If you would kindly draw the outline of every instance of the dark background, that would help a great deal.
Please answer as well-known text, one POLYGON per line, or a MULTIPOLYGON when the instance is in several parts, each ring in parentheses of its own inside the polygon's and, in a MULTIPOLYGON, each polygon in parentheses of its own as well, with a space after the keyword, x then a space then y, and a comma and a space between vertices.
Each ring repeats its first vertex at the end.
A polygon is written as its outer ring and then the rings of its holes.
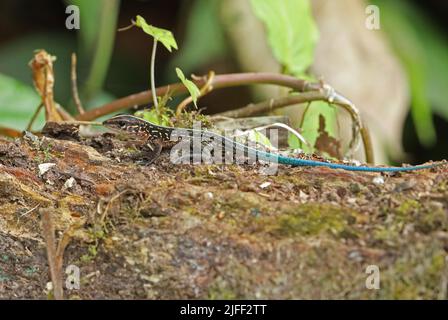
MULTIPOLYGON (((23 0, 0 0, 0 48, 24 36, 24 40, 11 49, 20 48, 24 45, 34 46, 34 43, 26 45, 27 38, 40 33, 42 38, 37 38, 33 49, 44 48, 59 58, 55 66, 57 88, 55 97, 59 101, 66 101, 70 98, 69 76, 69 52, 77 51, 76 31, 64 28, 67 15, 65 11, 66 3, 62 1, 48 0, 33 1, 23 0), (63 48, 51 48, 51 41, 56 40, 45 35, 56 31, 64 38, 63 48)), ((149 57, 152 44, 143 33, 130 31, 117 34, 112 60, 105 85, 105 90, 117 98, 147 89, 149 81, 149 57)), ((172 30, 181 49, 184 40, 185 26, 192 1, 125 0, 121 2, 118 27, 129 26, 130 19, 138 14, 150 18, 151 24, 172 30)), ((412 162, 419 163, 432 159, 447 158, 448 140, 444 138, 448 129, 448 123, 442 118, 435 115, 434 119, 438 138, 437 144, 426 150, 418 141, 412 120, 409 115, 404 129, 403 142, 406 151, 412 154, 412 162)), ((206 109, 204 113, 214 113, 222 110, 230 105, 242 106, 251 101, 247 88, 238 88, 217 91, 203 100, 204 104, 214 107, 206 109)), ((410 0, 434 22, 444 35, 448 38, 448 2, 436 0, 422 1, 410 0)), ((31 85, 31 77, 28 67, 24 61, 29 61, 33 55, 31 47, 27 56, 17 57, 15 61, 23 61, 18 65, 0 56, 0 72, 14 77, 31 85)), ((197 74, 205 74, 210 68, 218 73, 238 71, 237 63, 233 60, 231 54, 225 53, 222 57, 191 71, 197 74)), ((172 57, 166 50, 159 50, 157 57, 157 77, 159 85, 177 80, 174 73, 170 74, 166 70, 172 57)), ((80 61, 78 67, 78 79, 86 77, 88 61, 80 61)))

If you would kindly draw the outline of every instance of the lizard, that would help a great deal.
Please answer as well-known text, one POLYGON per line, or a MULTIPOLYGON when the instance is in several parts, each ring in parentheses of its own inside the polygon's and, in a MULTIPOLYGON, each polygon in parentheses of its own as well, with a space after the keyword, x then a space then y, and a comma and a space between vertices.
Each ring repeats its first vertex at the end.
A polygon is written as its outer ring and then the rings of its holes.
POLYGON ((359 166, 322 161, 288 157, 276 153, 259 150, 235 141, 234 140, 207 130, 187 129, 158 125, 135 116, 129 115, 118 115, 106 120, 102 124, 107 128, 112 130, 126 133, 142 138, 147 139, 148 145, 153 153, 152 157, 152 161, 156 159, 160 154, 163 148, 171 147, 184 138, 197 138, 209 140, 216 140, 231 146, 234 153, 237 150, 249 154, 255 155, 257 159, 269 162, 273 162, 296 167, 298 166, 325 167, 333 169, 341 169, 351 171, 378 172, 404 172, 434 168, 446 164, 446 161, 427 164, 404 167, 389 167, 359 166), (172 141, 172 135, 176 130, 177 139, 172 141))

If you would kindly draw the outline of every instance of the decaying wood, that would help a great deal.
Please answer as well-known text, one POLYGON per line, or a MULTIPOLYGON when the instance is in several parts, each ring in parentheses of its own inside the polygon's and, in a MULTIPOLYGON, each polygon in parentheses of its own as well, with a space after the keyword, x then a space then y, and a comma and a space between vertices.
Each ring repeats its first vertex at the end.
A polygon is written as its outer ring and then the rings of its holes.
POLYGON ((448 166, 420 172, 386 175, 375 173, 357 173, 321 168, 294 168, 279 166, 275 175, 266 175, 262 165, 173 165, 166 153, 152 165, 131 161, 139 146, 108 134, 89 138, 71 137, 72 141, 30 136, 14 140, 0 140, 0 297, 46 298, 45 285, 50 281, 46 256, 47 246, 42 236, 38 211, 52 208, 52 221, 56 234, 69 230, 69 237, 59 237, 66 248, 62 267, 72 264, 81 268, 81 290, 65 290, 66 298, 174 298, 270 298, 274 299, 287 298, 440 298, 447 295, 445 258, 448 245, 448 166), (366 265, 378 265, 381 272, 381 290, 366 290, 366 265), (73 225, 84 225, 71 230, 73 225), (108 210, 104 216, 105 202, 108 210))

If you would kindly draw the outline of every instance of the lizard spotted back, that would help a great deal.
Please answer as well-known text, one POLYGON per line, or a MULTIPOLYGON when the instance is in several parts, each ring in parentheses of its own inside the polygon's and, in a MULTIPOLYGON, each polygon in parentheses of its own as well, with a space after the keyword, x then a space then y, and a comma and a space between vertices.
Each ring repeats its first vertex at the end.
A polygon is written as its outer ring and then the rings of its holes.
POLYGON ((103 122, 103 125, 111 129, 124 132, 147 139, 152 142, 161 144, 158 149, 159 154, 163 144, 172 146, 173 142, 179 141, 185 138, 191 139, 201 139, 200 141, 210 142, 224 146, 224 150, 230 146, 232 153, 241 152, 247 157, 252 157, 252 159, 260 160, 294 166, 322 166, 334 169, 341 169, 351 171, 380 172, 401 172, 426 169, 432 168, 446 164, 445 162, 434 163, 426 165, 421 165, 405 167, 379 167, 357 166, 320 161, 295 158, 283 156, 278 154, 259 150, 248 146, 216 133, 204 130, 176 128, 158 125, 137 117, 130 115, 118 115, 103 122))

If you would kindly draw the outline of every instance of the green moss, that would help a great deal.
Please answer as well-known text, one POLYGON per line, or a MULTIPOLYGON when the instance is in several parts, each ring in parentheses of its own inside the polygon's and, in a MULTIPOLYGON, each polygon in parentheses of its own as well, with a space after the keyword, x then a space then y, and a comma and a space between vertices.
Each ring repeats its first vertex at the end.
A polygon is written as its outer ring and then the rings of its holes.
POLYGON ((416 218, 416 230, 425 233, 429 233, 433 231, 440 230, 448 230, 448 218, 446 212, 442 209, 439 210, 419 212, 416 218))
POLYGON ((225 271, 226 277, 217 276, 208 287, 208 291, 206 294, 206 298, 214 300, 232 300, 246 298, 252 298, 247 296, 246 288, 251 287, 253 273, 249 270, 247 266, 231 257, 230 257, 225 266, 225 271))
POLYGON ((89 236, 90 240, 94 244, 90 244, 87 248, 88 252, 80 257, 80 261, 83 262, 89 262, 95 259, 98 253, 98 248, 100 241, 105 239, 106 235, 106 233, 102 227, 96 226, 98 227, 92 227, 88 229, 87 234, 89 236))
POLYGON ((373 236, 374 240, 384 243, 389 244, 397 244, 397 240, 399 240, 399 230, 395 227, 394 226, 390 227, 386 227, 382 225, 378 225, 380 226, 376 226, 376 228, 373 232, 373 236))
POLYGON ((421 209, 421 207, 420 203, 415 200, 411 199, 406 199, 408 200, 404 200, 396 210, 396 213, 400 216, 405 217, 411 214, 415 211, 421 209))
POLYGON ((435 299, 440 298, 441 285, 445 270, 445 255, 444 251, 430 244, 411 246, 388 270, 381 273, 381 289, 378 293, 380 298, 393 299, 435 299))
POLYGON ((437 191, 442 192, 444 192, 448 190, 448 181, 444 180, 442 180, 437 187, 437 191))
POLYGON ((210 288, 208 293, 208 297, 207 298, 211 300, 234 300, 238 298, 237 294, 235 293, 230 289, 224 286, 225 287, 220 287, 215 285, 210 288))
POLYGON ((303 235, 316 235, 325 232, 338 236, 345 237, 356 237, 356 233, 350 226, 356 219, 353 213, 330 205, 318 205, 308 204, 291 208, 290 212, 283 214, 279 217, 275 217, 273 232, 277 235, 284 236, 293 236, 298 234, 303 235))
POLYGON ((246 193, 241 192, 237 194, 230 198, 224 199, 220 202, 221 209, 222 208, 229 211, 246 211, 256 209, 259 211, 263 211, 264 206, 259 196, 253 193, 248 192, 246 193))
POLYGON ((448 218, 443 209, 433 210, 435 209, 430 209, 413 199, 404 199, 396 209, 392 210, 383 209, 385 220, 380 224, 376 225, 372 235, 374 239, 390 245, 398 245, 403 238, 402 235, 404 229, 407 225, 411 225, 413 228, 408 230, 414 230, 415 232, 419 232, 427 234, 439 230, 448 230, 448 218))

